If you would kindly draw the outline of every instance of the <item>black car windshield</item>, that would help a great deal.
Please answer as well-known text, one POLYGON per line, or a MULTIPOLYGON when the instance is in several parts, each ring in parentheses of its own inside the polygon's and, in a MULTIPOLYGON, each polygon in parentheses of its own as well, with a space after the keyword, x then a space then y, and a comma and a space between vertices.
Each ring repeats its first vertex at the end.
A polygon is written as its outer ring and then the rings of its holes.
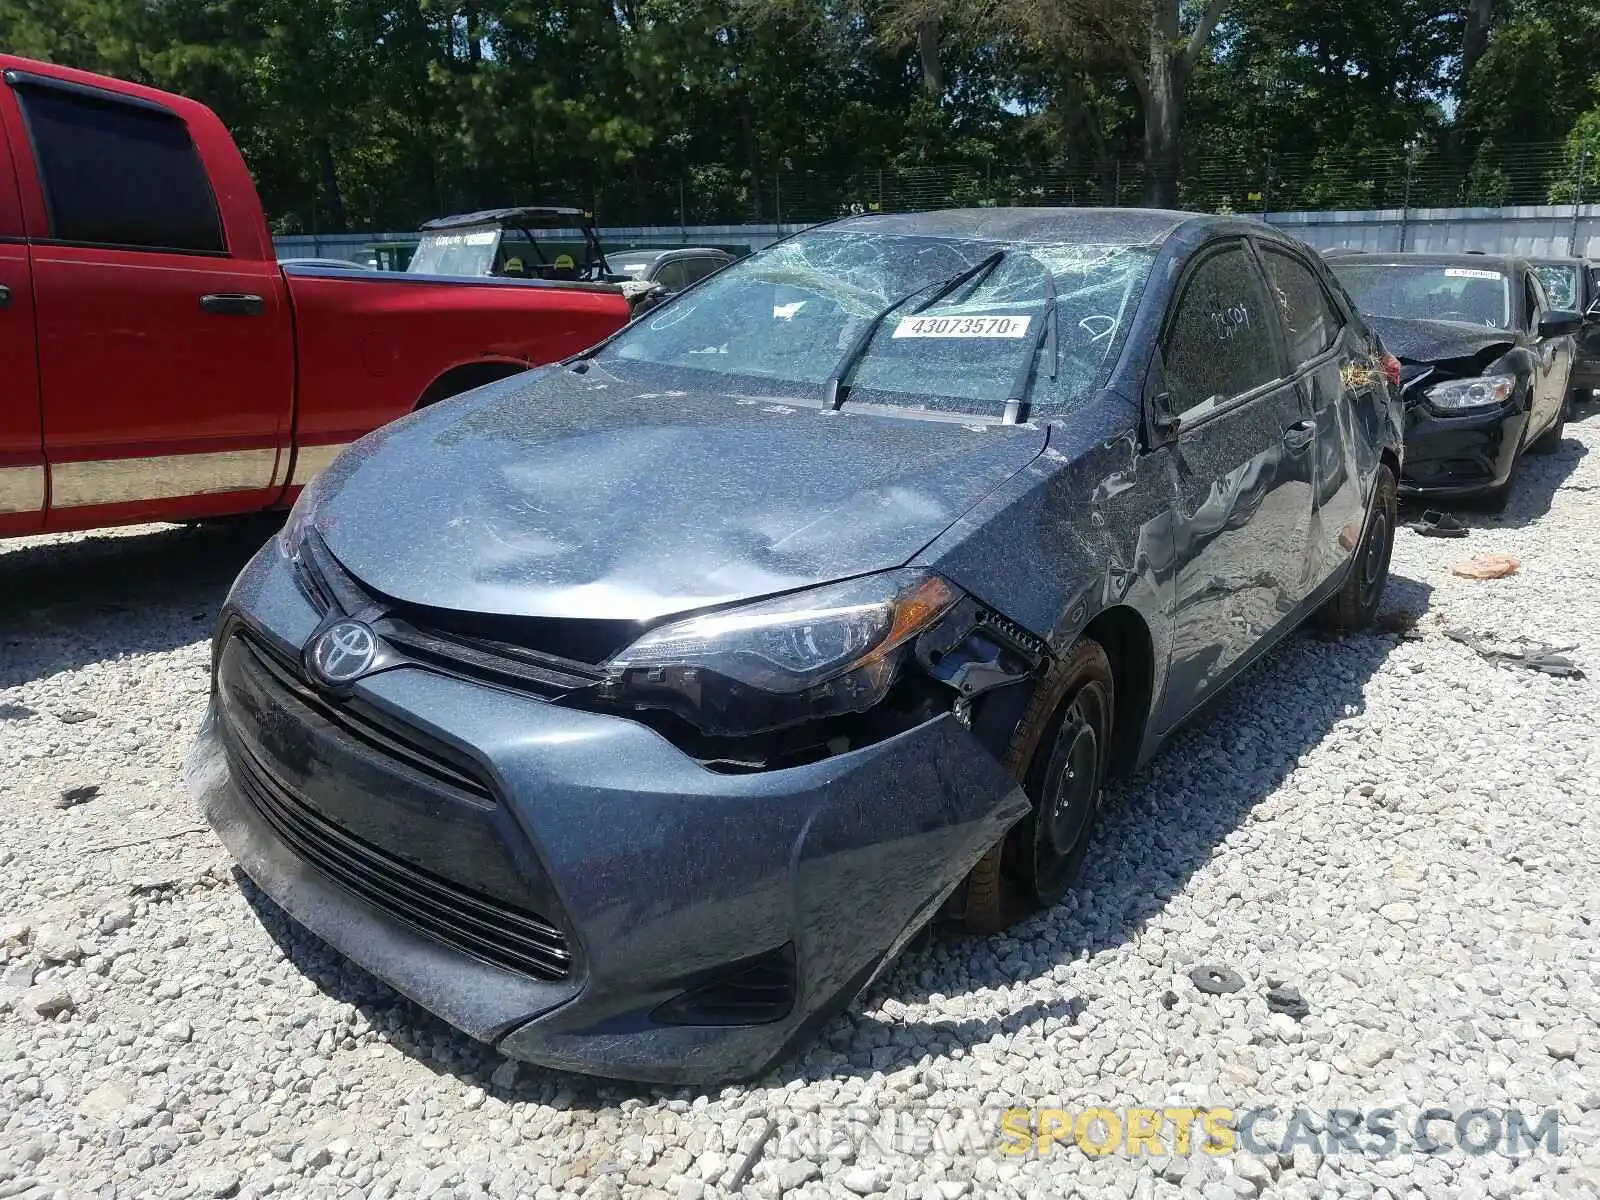
POLYGON ((1362 313, 1373 316, 1454 321, 1509 330, 1512 323, 1511 292, 1508 276, 1497 270, 1444 263, 1385 263, 1334 259, 1329 264, 1362 313))
POLYGON ((1579 281, 1577 264, 1539 264, 1533 268, 1543 287, 1551 307, 1555 309, 1574 310, 1579 308, 1579 281))
POLYGON ((1023 358, 1031 352, 1055 357, 1038 363, 1027 398, 1031 413, 1057 412, 1099 385, 1122 341, 1156 253, 1150 246, 1000 243, 932 236, 817 230, 746 257, 618 335, 598 356, 612 370, 649 365, 683 375, 682 384, 736 393, 820 398, 827 379, 874 317, 898 301, 905 300, 883 323, 845 376, 849 403, 873 403, 995 415, 1001 414, 1023 358), (942 297, 938 287, 999 251, 1006 251, 994 265, 942 297), (1058 328, 1055 343, 1038 337, 1053 276, 1058 328))

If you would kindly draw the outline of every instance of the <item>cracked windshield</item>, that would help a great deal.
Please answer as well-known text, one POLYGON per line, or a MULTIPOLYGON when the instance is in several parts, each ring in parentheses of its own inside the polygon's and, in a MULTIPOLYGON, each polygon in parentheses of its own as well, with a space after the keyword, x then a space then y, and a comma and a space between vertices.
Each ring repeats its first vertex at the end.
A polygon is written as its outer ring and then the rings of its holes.
POLYGON ((783 242, 728 269, 617 338, 601 358, 611 370, 644 363, 683 373, 683 384, 798 399, 820 397, 831 372, 840 371, 849 401, 999 416, 1016 390, 1034 414, 1050 415, 1091 391, 1112 361, 1149 271, 1154 251, 1141 245, 1017 244, 1002 254, 994 243, 908 235, 820 233, 783 242), (855 345, 871 329, 870 342, 855 345))

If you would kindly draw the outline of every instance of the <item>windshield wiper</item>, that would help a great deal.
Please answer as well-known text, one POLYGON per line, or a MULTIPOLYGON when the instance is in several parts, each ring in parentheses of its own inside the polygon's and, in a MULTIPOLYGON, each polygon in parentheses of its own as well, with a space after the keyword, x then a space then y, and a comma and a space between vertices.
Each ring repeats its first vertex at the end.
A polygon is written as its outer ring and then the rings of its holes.
MULTIPOLYGON (((901 307, 933 286, 928 284, 901 297, 876 314, 853 340, 824 383, 823 403, 825 408, 838 410, 843 404, 842 380, 863 354, 886 319, 901 307)), ((942 283, 926 301, 913 310, 914 314, 926 310, 967 282, 988 273, 1003 260, 1007 251, 997 250, 977 263, 942 283)))
POLYGON ((1034 373, 1036 360, 1042 343, 1048 333, 1051 364, 1049 378, 1055 380, 1058 370, 1057 297, 1053 273, 1045 268, 1045 308, 1038 330, 1030 340, 1025 357, 1014 379, 1006 400, 1003 419, 1007 424, 1018 424, 1023 419, 1026 395, 1034 373))

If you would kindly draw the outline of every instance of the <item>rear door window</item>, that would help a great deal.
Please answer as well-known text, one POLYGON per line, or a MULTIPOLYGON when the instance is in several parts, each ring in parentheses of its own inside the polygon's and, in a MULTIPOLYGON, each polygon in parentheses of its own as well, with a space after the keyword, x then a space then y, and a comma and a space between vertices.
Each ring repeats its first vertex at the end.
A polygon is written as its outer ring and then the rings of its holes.
POLYGON ((1262 258, 1268 284, 1285 332, 1290 363, 1296 368, 1321 355, 1333 345, 1341 327, 1341 322, 1324 289, 1310 268, 1286 252, 1270 246, 1263 246, 1262 258))
POLYGON ((724 260, 707 257, 701 257, 686 261, 686 283, 692 284, 712 273, 723 265, 724 260))
POLYGON ((655 273, 654 280, 660 284, 666 291, 673 292, 682 290, 687 284, 687 279, 684 260, 674 260, 662 264, 655 273))
POLYGON ((54 239, 74 243, 149 250, 225 253, 225 244, 216 202, 201 159, 184 122, 176 114, 153 105, 137 104, 67 89, 23 82, 15 85, 36 159, 54 239))
POLYGON ((1269 301, 1253 262, 1241 244, 1236 243, 1206 256, 1187 278, 1163 341, 1163 362, 1171 412, 1178 416, 1199 417, 1227 400, 1287 375, 1269 301))

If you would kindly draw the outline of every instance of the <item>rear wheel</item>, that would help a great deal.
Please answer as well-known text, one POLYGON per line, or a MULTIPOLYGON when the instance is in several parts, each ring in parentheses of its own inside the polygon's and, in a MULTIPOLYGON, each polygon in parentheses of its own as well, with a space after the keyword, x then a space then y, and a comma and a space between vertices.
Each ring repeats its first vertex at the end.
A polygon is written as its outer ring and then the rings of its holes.
POLYGON ((1012 737, 1002 764, 1022 785, 1033 806, 1021 822, 972 869, 967 886, 966 927, 975 932, 994 932, 1031 911, 1057 903, 1078 877, 1093 831, 1109 759, 1114 705, 1114 684, 1108 656, 1098 642, 1082 637, 1065 658, 1053 665, 1040 683, 1012 737))
POLYGON ((1317 611, 1316 620, 1320 626, 1336 634, 1354 633, 1370 625, 1377 613, 1388 576, 1397 516, 1397 483, 1392 470, 1385 464, 1380 464, 1374 486, 1374 493, 1361 540, 1356 546, 1351 567, 1340 589, 1317 611))

